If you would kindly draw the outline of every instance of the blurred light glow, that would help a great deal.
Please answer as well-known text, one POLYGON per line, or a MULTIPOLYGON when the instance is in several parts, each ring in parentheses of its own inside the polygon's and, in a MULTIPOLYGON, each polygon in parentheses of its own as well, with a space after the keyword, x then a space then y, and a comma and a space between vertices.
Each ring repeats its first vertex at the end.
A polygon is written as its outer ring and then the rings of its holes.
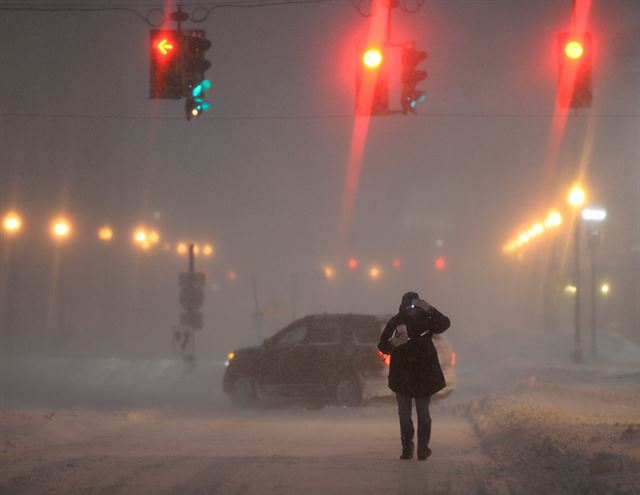
POLYGON ((177 254, 182 255, 186 255, 188 252, 188 247, 186 243, 184 242, 179 242, 176 247, 176 250, 177 254))
POLYGON ((352 270, 354 270, 358 267, 359 263, 357 259, 353 257, 348 260, 348 268, 352 270))
POLYGON ((214 250, 213 245, 209 244, 205 244, 202 249, 202 252, 204 256, 211 256, 214 254, 214 250))
POLYGON ((143 228, 139 228, 134 231, 133 237, 135 242, 141 244, 147 241, 147 233, 145 229, 143 228))
POLYGON ((362 60, 365 66, 371 69, 375 69, 379 67, 382 63, 383 59, 382 53, 379 49, 375 48, 371 48, 366 50, 362 57, 362 60))
POLYGON ((159 242, 160 238, 160 236, 158 232, 154 230, 148 233, 148 238, 149 242, 153 244, 157 244, 159 242))
POLYGON ((609 283, 603 283, 600 288, 600 291, 603 296, 609 295, 611 289, 609 283))
POLYGON ((113 236, 113 230, 108 226, 104 226, 99 229, 98 234, 98 238, 101 240, 106 242, 112 240, 113 236))
POLYGON ((443 258, 445 257, 439 257, 435 259, 434 265, 437 270, 444 270, 446 267, 446 260, 443 258))
POLYGON ((381 275, 381 271, 379 267, 374 265, 375 266, 370 267, 369 271, 369 275, 371 279, 375 280, 379 279, 381 275))
POLYGON ((562 221, 562 217, 557 211, 553 211, 548 214, 548 215, 544 222, 544 226, 547 228, 552 228, 561 225, 562 221))
POLYGON ((326 279, 329 280, 333 280, 335 277, 335 272, 334 268, 330 265, 325 265, 323 268, 323 272, 326 279))
POLYGON ((392 264, 393 268, 400 268, 401 264, 401 263, 400 259, 396 258, 392 260, 392 264))
POLYGON ((3 219, 3 228, 6 233, 10 234, 14 234, 21 230, 22 226, 22 219, 17 213, 13 212, 9 212, 3 219))
POLYGON ((564 287, 564 293, 567 294, 574 294, 577 292, 577 288, 573 285, 569 284, 564 287))
POLYGON ((569 192, 567 198, 568 203, 572 206, 577 207, 583 205, 586 199, 586 194, 579 184, 575 184, 569 192))
POLYGON ((584 52, 584 48, 582 43, 578 40, 571 40, 565 44, 564 51, 567 57, 573 60, 578 60, 583 56, 584 52))
POLYGON ((230 282, 235 282, 237 279, 237 273, 234 271, 232 270, 228 272, 227 277, 230 282))
POLYGON ((587 221, 591 221, 598 222, 603 221, 607 216, 606 210, 602 208, 590 207, 591 208, 586 208, 582 210, 582 216, 583 220, 587 221))
POLYGON ((51 233, 53 237, 59 240, 63 240, 69 237, 71 233, 71 223, 66 219, 61 217, 54 220, 51 225, 51 233))

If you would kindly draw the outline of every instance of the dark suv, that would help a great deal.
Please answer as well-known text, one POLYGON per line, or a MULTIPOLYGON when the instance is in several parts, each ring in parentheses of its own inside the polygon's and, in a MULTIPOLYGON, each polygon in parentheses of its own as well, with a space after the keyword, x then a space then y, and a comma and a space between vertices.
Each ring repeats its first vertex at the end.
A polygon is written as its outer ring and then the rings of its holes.
POLYGON ((293 322, 258 346, 240 349, 229 354, 223 382, 224 391, 236 405, 250 405, 260 398, 274 397, 287 398, 299 398, 314 404, 336 403, 340 405, 356 406, 361 404, 365 398, 390 395, 391 391, 387 388, 388 360, 376 347, 385 321, 373 315, 341 314, 309 315, 293 322))

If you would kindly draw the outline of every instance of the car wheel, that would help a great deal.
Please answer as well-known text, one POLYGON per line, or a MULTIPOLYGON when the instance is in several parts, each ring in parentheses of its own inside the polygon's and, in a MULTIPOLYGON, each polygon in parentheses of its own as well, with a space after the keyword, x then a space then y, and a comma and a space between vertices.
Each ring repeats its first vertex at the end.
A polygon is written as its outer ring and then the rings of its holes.
POLYGON ((359 381, 355 375, 345 375, 339 379, 336 385, 335 395, 336 403, 341 406, 347 406, 354 407, 362 405, 363 400, 361 387, 359 381))
POLYGON ((230 394, 231 401, 235 406, 242 407, 248 407, 255 404, 257 397, 255 383, 250 377, 239 377, 233 381, 230 394))

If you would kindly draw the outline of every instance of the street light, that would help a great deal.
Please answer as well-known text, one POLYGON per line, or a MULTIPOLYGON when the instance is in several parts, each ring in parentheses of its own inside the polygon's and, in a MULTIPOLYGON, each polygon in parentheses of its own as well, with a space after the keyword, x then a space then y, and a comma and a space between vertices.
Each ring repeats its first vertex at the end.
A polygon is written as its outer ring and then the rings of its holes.
POLYGON ((326 280, 333 280, 335 277, 335 269, 330 265, 326 265, 323 268, 323 272, 326 280))
POLYGON ((214 254, 214 248, 212 244, 205 244, 202 249, 202 254, 207 257, 213 256, 214 254))
POLYGON ((134 242, 140 249, 144 250, 148 250, 158 243, 160 239, 158 232, 154 230, 149 231, 146 227, 140 226, 133 231, 132 237, 134 242))
POLYGON ((104 226, 99 229, 98 233, 98 237, 101 241, 106 242, 110 242, 113 238, 113 231, 111 227, 107 226, 104 226))
POLYGON ((22 219, 17 213, 13 212, 9 212, 4 216, 2 223, 3 229, 7 235, 14 235, 18 233, 22 227, 22 219))
POLYGON ((188 247, 186 243, 187 242, 179 242, 176 247, 176 250, 177 254, 183 256, 188 254, 188 247))
POLYGON ((63 241, 67 239, 71 234, 72 227, 70 222, 64 217, 59 217, 52 222, 50 228, 51 234, 53 238, 59 241, 63 241))
POLYGON ((580 297, 581 293, 580 274, 580 216, 577 212, 582 206, 586 199, 586 193, 579 184, 574 184, 567 196, 567 200, 569 204, 574 210, 575 223, 574 234, 574 284, 575 289, 574 310, 574 359, 577 364, 582 362, 581 336, 580 313, 580 297))
POLYGON ((591 266, 591 284, 590 288, 591 296, 591 333, 590 350, 592 355, 596 356, 596 305, 597 301, 596 290, 596 249, 600 241, 601 235, 601 223, 606 219, 607 213, 605 209, 597 207, 589 207, 582 210, 582 219, 588 224, 589 228, 588 245, 590 250, 591 266))

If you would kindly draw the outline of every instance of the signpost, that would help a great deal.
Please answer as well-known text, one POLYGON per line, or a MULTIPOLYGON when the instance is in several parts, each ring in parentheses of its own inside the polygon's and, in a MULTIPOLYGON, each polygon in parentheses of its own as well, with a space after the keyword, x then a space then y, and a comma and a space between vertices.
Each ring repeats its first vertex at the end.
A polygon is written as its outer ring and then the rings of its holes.
POLYGON ((206 283, 206 277, 204 272, 195 272, 195 266, 194 245, 190 243, 189 250, 189 264, 188 271, 179 274, 179 285, 180 289, 179 300, 183 310, 180 314, 179 320, 180 324, 173 327, 174 339, 174 346, 182 356, 185 364, 191 368, 195 368, 195 330, 202 329, 203 325, 203 319, 201 309, 204 302, 204 287, 206 283))

